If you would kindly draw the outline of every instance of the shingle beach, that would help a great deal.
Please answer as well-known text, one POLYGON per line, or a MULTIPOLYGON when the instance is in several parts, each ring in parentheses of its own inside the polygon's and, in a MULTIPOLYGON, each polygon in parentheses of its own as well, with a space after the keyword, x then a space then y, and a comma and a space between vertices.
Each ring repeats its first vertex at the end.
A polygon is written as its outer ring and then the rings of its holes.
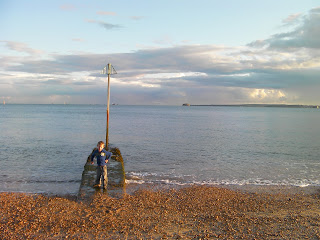
POLYGON ((320 239, 320 194, 318 190, 312 193, 287 193, 247 192, 217 187, 205 186, 193 186, 176 189, 156 190, 140 189, 131 194, 125 194, 120 198, 113 198, 105 194, 100 193, 84 201, 80 201, 73 197, 46 196, 39 194, 11 193, 0 193, 0 239, 320 239))

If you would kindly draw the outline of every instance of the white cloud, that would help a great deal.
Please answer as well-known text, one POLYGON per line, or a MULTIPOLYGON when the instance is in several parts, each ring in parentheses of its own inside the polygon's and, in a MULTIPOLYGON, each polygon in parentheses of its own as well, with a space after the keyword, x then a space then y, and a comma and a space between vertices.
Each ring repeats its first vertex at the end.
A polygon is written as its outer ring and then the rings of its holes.
POLYGON ((249 96, 254 100, 265 101, 270 103, 271 102, 275 102, 284 101, 286 100, 286 96, 283 91, 279 90, 269 89, 253 89, 252 91, 251 89, 249 96))
POLYGON ((68 11, 73 10, 76 8, 75 5, 69 4, 63 4, 65 5, 61 5, 60 8, 62 10, 68 11))
POLYGON ((283 22, 285 26, 290 26, 290 25, 298 23, 300 21, 300 17, 303 15, 300 13, 296 13, 298 14, 293 14, 289 16, 285 19, 284 18, 283 22))
POLYGON ((130 18, 134 20, 140 20, 146 18, 142 16, 131 16, 130 18))
POLYGON ((26 53, 30 55, 39 55, 45 53, 41 50, 35 49, 29 47, 26 43, 13 41, 0 41, 1 42, 5 43, 6 47, 11 50, 22 53, 26 53))
POLYGON ((73 38, 72 41, 79 42, 85 42, 85 40, 81 38, 73 38))
POLYGON ((176 73, 162 73, 144 74, 140 76, 136 77, 139 79, 172 79, 176 78, 191 77, 203 76, 207 76, 207 74, 198 72, 178 72, 176 73))

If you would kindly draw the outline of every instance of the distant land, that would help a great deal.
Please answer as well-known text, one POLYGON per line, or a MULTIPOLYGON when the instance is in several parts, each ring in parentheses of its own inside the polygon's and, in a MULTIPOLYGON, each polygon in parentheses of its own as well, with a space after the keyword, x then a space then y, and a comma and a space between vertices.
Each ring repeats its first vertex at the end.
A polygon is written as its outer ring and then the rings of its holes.
POLYGON ((320 106, 318 105, 299 105, 281 104, 219 104, 221 105, 217 104, 201 105, 196 105, 185 103, 184 102, 183 106, 205 106, 222 107, 272 107, 289 108, 318 108, 319 110, 320 106))

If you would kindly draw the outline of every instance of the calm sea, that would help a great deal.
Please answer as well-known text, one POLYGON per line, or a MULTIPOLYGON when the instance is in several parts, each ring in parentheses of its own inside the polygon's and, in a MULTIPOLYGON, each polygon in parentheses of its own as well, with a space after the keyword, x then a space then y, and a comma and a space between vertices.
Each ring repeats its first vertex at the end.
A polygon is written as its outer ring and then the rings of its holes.
MULTIPOLYGON (((133 183, 157 183, 169 185, 203 184, 246 185, 320 186, 320 110, 307 108, 222 107, 143 106, 123 106, 117 105, 110 108, 110 143, 120 149, 124 159, 128 184, 133 183)), ((99 140, 105 140, 106 122, 106 106, 102 105, 12 105, 0 105, 0 191, 60 194, 78 194, 83 168, 88 156, 99 140)))

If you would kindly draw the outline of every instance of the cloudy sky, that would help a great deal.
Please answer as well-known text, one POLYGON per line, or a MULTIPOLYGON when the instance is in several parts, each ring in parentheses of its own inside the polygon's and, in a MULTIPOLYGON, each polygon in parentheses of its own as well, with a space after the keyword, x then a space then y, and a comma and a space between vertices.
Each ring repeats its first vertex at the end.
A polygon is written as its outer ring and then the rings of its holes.
POLYGON ((320 2, 316 0, 270 0, 266 1, 248 0, 163 0, 159 1, 143 0, 71 0, 67 1, 55 0, 0 0, 0 98, 8 103, 34 103, 105 104, 107 97, 107 76, 100 73, 107 63, 111 63, 118 73, 111 76, 111 102, 121 104, 181 105, 186 102, 193 104, 229 104, 252 103, 320 104, 320 2))

